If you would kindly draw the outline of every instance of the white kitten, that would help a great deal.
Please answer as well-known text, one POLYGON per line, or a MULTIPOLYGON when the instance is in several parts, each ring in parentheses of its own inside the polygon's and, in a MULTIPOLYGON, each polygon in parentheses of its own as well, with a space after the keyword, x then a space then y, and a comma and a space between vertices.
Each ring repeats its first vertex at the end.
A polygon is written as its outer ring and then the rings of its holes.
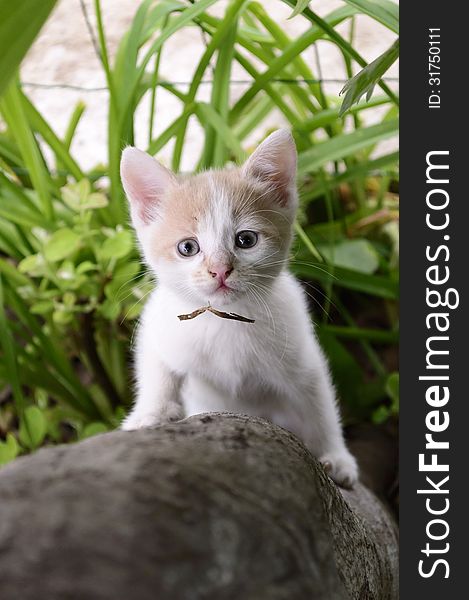
POLYGON ((345 445, 327 364, 315 336, 302 289, 286 268, 297 204, 296 177, 296 150, 290 133, 281 129, 269 136, 240 169, 205 172, 188 178, 178 178, 148 155, 134 148, 124 149, 121 165, 122 182, 130 202, 132 219, 146 261, 157 276, 157 287, 144 309, 137 340, 136 362, 138 393, 135 405, 121 427, 126 430, 147 427, 208 411, 229 411, 265 417, 297 434, 339 484, 350 487, 357 479, 357 464, 345 445), (190 321, 179 321, 177 315, 208 305, 255 319, 253 324, 223 319, 207 312, 190 321))

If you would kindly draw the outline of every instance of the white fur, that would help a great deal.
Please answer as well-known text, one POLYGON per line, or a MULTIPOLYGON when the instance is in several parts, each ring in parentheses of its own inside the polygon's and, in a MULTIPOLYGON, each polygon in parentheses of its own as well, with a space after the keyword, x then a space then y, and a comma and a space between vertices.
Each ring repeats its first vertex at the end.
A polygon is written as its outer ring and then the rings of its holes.
MULTIPOLYGON (((147 261, 158 276, 158 284, 144 309, 138 333, 136 355, 137 397, 135 405, 121 427, 127 430, 150 426, 208 411, 231 411, 265 417, 297 434, 316 457, 322 461, 332 478, 341 485, 350 486, 358 479, 356 462, 345 446, 333 389, 326 361, 315 336, 302 289, 287 269, 288 242, 282 247, 261 235, 257 246, 249 250, 235 248, 234 233, 244 229, 261 229, 261 215, 247 215, 238 222, 233 221, 233 203, 228 190, 217 188, 213 183, 208 214, 198 226, 197 237, 202 251, 196 256, 166 261, 151 255, 147 241, 164 225, 164 217, 147 225, 134 221, 147 261), (229 280, 235 291, 228 293, 215 290, 213 279, 204 267, 204 261, 214 261, 235 265, 229 280), (208 303, 217 308, 255 319, 253 324, 223 319, 207 312, 190 321, 179 321, 176 315, 188 313, 208 303)), ((272 208, 292 222, 296 206, 296 193, 292 186, 296 163, 290 135, 278 131, 262 145, 244 166, 243 175, 259 177, 260 166, 267 173, 275 173, 276 184, 282 181, 286 189, 284 205, 272 208), (276 149, 269 164, 269 145, 276 149)), ((130 175, 124 167, 122 175, 124 184, 130 175)))

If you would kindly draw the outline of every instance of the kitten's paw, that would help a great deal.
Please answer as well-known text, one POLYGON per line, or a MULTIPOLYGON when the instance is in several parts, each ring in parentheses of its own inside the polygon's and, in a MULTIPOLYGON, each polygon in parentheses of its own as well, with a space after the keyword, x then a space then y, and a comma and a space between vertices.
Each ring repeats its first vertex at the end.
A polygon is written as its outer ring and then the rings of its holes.
POLYGON ((183 407, 176 403, 168 403, 155 412, 140 413, 133 410, 124 420, 121 425, 121 429, 125 431, 156 427, 171 422, 181 420, 184 416, 183 407))
POLYGON ((342 487, 349 489, 353 488, 358 479, 358 467, 355 459, 347 449, 336 452, 332 452, 324 455, 319 459, 322 464, 327 475, 342 487))
POLYGON ((151 413, 143 414, 135 414, 131 413, 124 419, 121 425, 121 430, 128 431, 136 430, 144 428, 149 428, 157 426, 161 423, 160 419, 158 414, 151 413))

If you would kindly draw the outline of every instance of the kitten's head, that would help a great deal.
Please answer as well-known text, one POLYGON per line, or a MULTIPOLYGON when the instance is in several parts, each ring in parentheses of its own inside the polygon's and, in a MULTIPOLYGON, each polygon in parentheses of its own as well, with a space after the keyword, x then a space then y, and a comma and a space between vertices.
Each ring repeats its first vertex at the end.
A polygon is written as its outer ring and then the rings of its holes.
POLYGON ((270 135, 257 149, 242 167, 228 170, 210 171, 186 178, 178 178, 147 154, 131 147, 124 149, 121 164, 121 175, 124 188, 130 203, 132 220, 146 261, 156 274, 161 283, 190 298, 201 305, 209 302, 216 307, 230 304, 245 295, 254 299, 268 289, 286 262, 292 236, 292 227, 297 207, 296 176, 296 150, 291 134, 283 129, 270 135))

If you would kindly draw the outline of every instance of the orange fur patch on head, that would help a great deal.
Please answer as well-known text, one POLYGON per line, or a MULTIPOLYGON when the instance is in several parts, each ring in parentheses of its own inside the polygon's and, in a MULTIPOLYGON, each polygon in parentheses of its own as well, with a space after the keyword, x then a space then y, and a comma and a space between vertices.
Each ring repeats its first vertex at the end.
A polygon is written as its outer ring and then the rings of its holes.
POLYGON ((194 176, 177 177, 148 155, 133 148, 124 150, 121 164, 122 180, 130 203, 132 220, 140 242, 144 258, 156 275, 160 285, 166 286, 178 294, 192 299, 195 303, 213 300, 218 304, 229 303, 244 295, 254 301, 258 294, 266 290, 286 266, 297 205, 296 176, 296 151, 290 132, 278 131, 270 135, 241 167, 205 172, 194 176))
POLYGON ((225 195, 232 199, 233 220, 241 221, 247 218, 255 218, 264 233, 276 241, 283 247, 290 246, 293 218, 279 201, 277 190, 268 184, 246 177, 241 169, 232 169, 212 173, 216 186, 225 190, 225 195))
POLYGON ((161 218, 154 222, 151 238, 151 253, 156 259, 161 258, 169 261, 178 259, 176 248, 179 241, 190 238, 197 238, 200 225, 212 213, 224 212, 229 214, 229 223, 251 222, 284 250, 288 248, 291 241, 292 217, 278 200, 276 189, 262 182, 246 177, 240 168, 235 168, 216 171, 210 171, 178 180, 177 185, 169 189, 162 200, 160 208, 161 218))
POLYGON ((178 242, 184 239, 197 237, 197 227, 204 213, 209 209, 210 197, 210 186, 208 180, 206 173, 184 179, 179 179, 178 184, 168 191, 163 200, 161 206, 162 220, 154 223, 154 233, 151 239, 152 246, 151 251, 155 257, 162 257, 168 260, 177 260, 176 247, 178 242))

